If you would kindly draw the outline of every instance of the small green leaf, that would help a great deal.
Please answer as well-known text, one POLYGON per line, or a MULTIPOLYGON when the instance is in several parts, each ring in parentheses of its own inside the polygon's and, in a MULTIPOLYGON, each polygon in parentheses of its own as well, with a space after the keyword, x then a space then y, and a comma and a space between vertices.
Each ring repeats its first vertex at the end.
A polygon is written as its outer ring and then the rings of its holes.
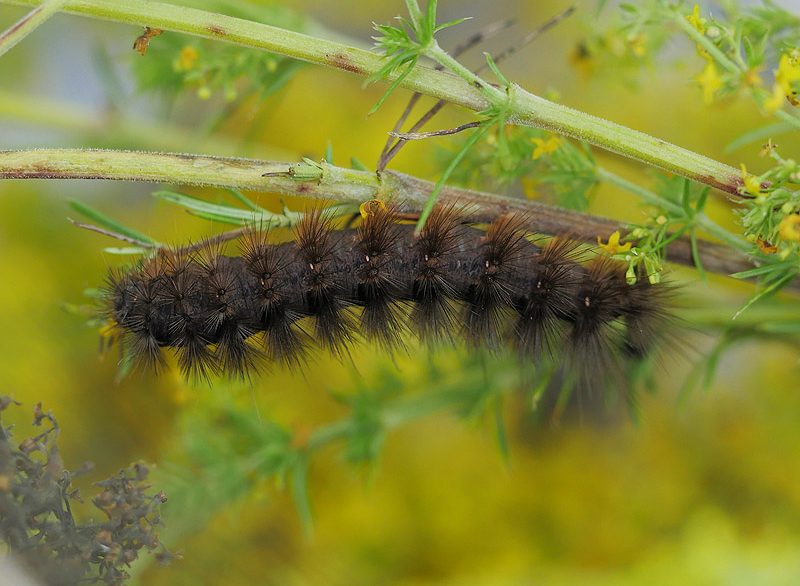
POLYGON ((111 218, 87 204, 77 200, 70 199, 67 204, 74 210, 92 221, 99 226, 106 229, 139 241, 156 245, 158 244, 155 240, 144 234, 126 226, 111 218))
POLYGON ((697 235, 696 237, 696 232, 693 228, 690 233, 690 239, 692 258, 701 280, 706 281, 707 279, 706 273, 703 266, 701 257, 699 253, 697 235))
POLYGON ((505 77, 499 69, 492 57, 488 52, 484 52, 484 54, 487 64, 491 70, 503 86, 510 87, 510 83, 505 77))
POLYGON ((366 165, 362 162, 356 157, 352 155, 351 160, 351 168, 355 170, 364 171, 369 171, 366 165))
POLYGON ((510 452, 505 422, 502 409, 503 405, 502 398, 498 396, 495 401, 494 410, 495 427, 498 447, 507 466, 510 461, 510 452))
POLYGON ((411 72, 416 65, 417 61, 416 54, 408 63, 407 67, 404 69, 390 85, 389 87, 368 113, 368 116, 376 112, 383 104, 386 100, 411 72))
POLYGON ((797 274, 796 270, 784 275, 775 281, 770 285, 754 296, 740 309, 736 313, 731 320, 735 320, 750 307, 759 301, 776 293, 783 287, 793 280, 797 274))
POLYGON ((229 192, 239 201, 244 205, 252 210, 258 212, 262 212, 266 210, 257 205, 248 198, 238 190, 234 189, 229 189, 229 192))
POLYGON ((297 509, 304 531, 307 536, 312 536, 314 528, 313 517, 308 491, 308 480, 307 476, 308 468, 308 463, 305 457, 301 456, 295 463, 292 470, 292 492, 297 509))
POLYGON ((180 206, 185 208, 195 215, 208 219, 232 224, 241 225, 256 222, 262 215, 252 211, 225 205, 214 204, 194 197, 179 193, 164 190, 164 191, 153 192, 153 196, 163 200, 180 206))
POLYGON ((744 133, 732 141, 725 147, 723 152, 728 154, 751 144, 765 141, 769 138, 793 131, 797 129, 796 125, 786 122, 779 122, 759 127, 744 133))
MULTIPOLYGON (((422 12, 417 1, 418 0, 405 0, 406 7, 409 14, 415 29, 419 26, 423 19, 422 12)), ((435 9, 435 1, 434 3, 434 11, 435 9)), ((429 3, 429 10, 430 8, 430 1, 429 3)))
POLYGON ((434 28, 434 33, 438 33, 440 31, 451 27, 456 26, 464 22, 472 19, 472 17, 463 17, 446 22, 439 25, 434 28))
POLYGON ((146 254, 152 250, 139 247, 107 247, 102 250, 107 253, 117 255, 142 255, 146 254))
POLYGON ((470 149, 485 135, 492 124, 482 124, 469 136, 436 183, 423 209, 415 229, 416 233, 420 232, 424 226, 438 198, 439 194, 452 173, 470 149))
POLYGON ((789 260, 780 262, 767 264, 756 268, 731 274, 731 277, 739 279, 748 279, 764 275, 776 271, 780 271, 797 265, 797 260, 789 260))

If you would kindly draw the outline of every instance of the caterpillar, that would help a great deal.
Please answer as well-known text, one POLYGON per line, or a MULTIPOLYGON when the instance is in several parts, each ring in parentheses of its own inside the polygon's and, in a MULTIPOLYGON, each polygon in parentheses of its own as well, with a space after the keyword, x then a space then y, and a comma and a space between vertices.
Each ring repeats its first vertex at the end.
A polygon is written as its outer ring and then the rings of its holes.
POLYGON ((511 346, 525 362, 559 364, 585 386, 619 379, 626 366, 654 354, 674 320, 671 307, 672 286, 639 279, 631 286, 626 279, 626 265, 605 256, 587 259, 579 244, 567 237, 534 240, 524 229, 525 219, 519 215, 504 215, 493 221, 485 231, 468 224, 464 211, 452 205, 437 205, 419 235, 412 225, 400 223, 398 211, 376 201, 357 228, 335 229, 331 219, 319 210, 308 212, 296 227, 293 242, 271 243, 268 232, 249 228, 241 239, 241 254, 228 257, 218 243, 165 250, 128 271, 110 273, 104 314, 136 362, 158 369, 164 362, 163 348, 174 348, 181 371, 189 378, 209 379, 217 375, 246 378, 267 359, 300 368, 314 342, 343 357, 352 343, 362 336, 390 352, 403 348, 409 331, 428 344, 463 339, 469 347, 495 350, 511 346))

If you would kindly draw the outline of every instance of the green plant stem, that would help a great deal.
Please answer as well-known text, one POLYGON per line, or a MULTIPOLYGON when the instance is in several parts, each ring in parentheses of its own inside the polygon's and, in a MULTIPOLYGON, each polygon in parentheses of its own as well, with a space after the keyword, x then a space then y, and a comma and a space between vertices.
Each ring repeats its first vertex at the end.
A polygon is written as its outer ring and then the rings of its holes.
POLYGON ((698 30, 687 20, 685 15, 676 8, 674 11, 675 20, 678 25, 687 35, 707 52, 723 67, 732 73, 740 75, 745 71, 741 68, 724 54, 714 43, 698 30))
POLYGON ((0 34, 0 56, 2 56, 58 11, 66 4, 66 0, 44 0, 42 3, 5 31, 0 34))
POLYGON ((644 202, 661 208, 665 210, 679 215, 683 214, 683 210, 681 206, 664 198, 657 194, 610 171, 598 165, 595 169, 595 173, 600 180, 614 185, 637 196, 644 202))
POLYGON ((471 86, 478 88, 496 105, 507 99, 504 91, 487 84, 475 73, 471 70, 463 65, 436 44, 425 53, 430 57, 436 61, 445 68, 458 75, 471 86))
POLYGON ((207 136, 173 124, 157 123, 143 119, 129 118, 122 113, 113 112, 100 115, 84 107, 35 95, 14 93, 0 89, 0 120, 27 127, 38 126, 51 130, 61 130, 75 133, 92 148, 118 148, 179 151, 195 150, 223 155, 245 154, 252 156, 280 159, 291 158, 294 154, 276 147, 254 143, 245 144, 232 138, 216 135, 207 136))
MULTIPOLYGON (((15 151, 0 151, 0 179, 99 179, 181 184, 266 192, 345 202, 361 202, 376 198, 398 201, 405 210, 418 212, 425 205, 435 187, 433 183, 400 173, 387 171, 379 178, 372 172, 341 168, 325 163, 292 163, 186 154, 75 149, 34 149, 15 151)), ((506 213, 524 213, 526 227, 532 232, 544 234, 569 234, 582 241, 594 243, 599 235, 605 237, 617 230, 627 230, 627 226, 610 219, 593 216, 532 201, 446 186, 439 195, 439 202, 458 204, 471 210, 470 220, 484 223, 506 213)), ((754 268, 745 255, 727 246, 701 241, 699 245, 700 257, 706 270, 721 274, 730 274, 754 268)), ((691 240, 682 236, 669 244, 666 260, 694 267, 691 240)), ((604 170, 602 177, 628 189, 638 187, 604 170)), ((648 194, 655 201, 662 201, 658 194, 648 194)), ((799 281, 789 286, 800 289, 799 281)))
MULTIPOLYGON (((314 37, 254 22, 175 5, 137 0, 68 0, 62 10, 74 14, 195 35, 268 51, 313 63, 337 68, 367 77, 380 70, 385 63, 381 55, 334 41, 314 37)), ((599 147, 672 172, 732 194, 737 194, 742 182, 740 171, 732 167, 643 133, 542 98, 513 85, 508 106, 508 122, 542 128, 588 142, 599 147)), ((482 91, 449 72, 418 64, 402 81, 401 87, 435 97, 477 112, 486 110, 490 105, 482 91)), ((8 4, 38 6, 37 0, 1 0, 8 4)), ((396 79, 397 73, 386 81, 396 79)))
POLYGON ((776 117, 792 125, 795 129, 800 129, 800 118, 787 112, 784 110, 777 110, 774 114, 776 117))
MULTIPOLYGON (((643 201, 673 213, 680 215, 684 213, 682 207, 653 192, 634 183, 604 168, 597 166, 596 173, 600 179, 623 189, 637 196, 643 201)), ((717 224, 702 212, 698 212, 694 217, 694 222, 697 226, 735 250, 746 253, 751 249, 750 244, 717 224)))

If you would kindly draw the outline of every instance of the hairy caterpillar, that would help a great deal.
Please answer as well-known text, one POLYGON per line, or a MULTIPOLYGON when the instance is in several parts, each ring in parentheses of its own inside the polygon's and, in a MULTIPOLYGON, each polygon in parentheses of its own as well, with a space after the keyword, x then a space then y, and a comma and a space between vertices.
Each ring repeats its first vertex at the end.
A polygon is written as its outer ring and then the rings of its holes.
POLYGON ((398 213, 377 201, 357 229, 336 230, 322 211, 309 212, 297 226, 294 242, 270 243, 265 232, 251 230, 243 236, 240 256, 227 256, 214 244, 164 251, 130 271, 109 276, 106 315, 135 359, 155 368, 163 362, 162 347, 174 347, 180 368, 186 376, 204 378, 219 374, 245 378, 264 358, 296 366, 303 365, 309 346, 315 342, 342 356, 355 339, 362 336, 389 350, 400 348, 409 329, 425 342, 463 338, 471 347, 513 346, 525 361, 552 361, 573 372, 583 386, 616 379, 627 364, 652 354, 672 319, 670 308, 671 287, 641 279, 634 285, 626 283, 625 266, 604 256, 586 261, 569 238, 553 238, 544 244, 530 241, 520 216, 508 215, 498 218, 484 231, 467 225, 462 211, 450 205, 435 208, 423 230, 415 236, 413 226, 398 223, 398 213))

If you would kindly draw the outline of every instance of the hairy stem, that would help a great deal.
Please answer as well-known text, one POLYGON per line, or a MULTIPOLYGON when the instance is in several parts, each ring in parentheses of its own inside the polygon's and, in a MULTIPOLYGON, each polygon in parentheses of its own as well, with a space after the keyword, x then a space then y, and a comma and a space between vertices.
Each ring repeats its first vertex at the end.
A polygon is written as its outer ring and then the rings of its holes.
MULTIPOLYGON (((341 168, 322 162, 316 166, 250 159, 167 153, 71 149, 35 149, 15 151, 0 151, 0 179, 98 179, 169 183, 249 190, 348 202, 361 202, 376 198, 397 200, 408 211, 419 211, 429 199, 434 183, 389 170, 379 178, 372 172, 341 168)), ((568 234, 586 242, 595 242, 598 236, 606 236, 625 227, 613 220, 589 215, 536 202, 452 187, 443 187, 438 201, 466 206, 475 221, 488 221, 504 213, 514 212, 525 214, 527 227, 533 232, 545 234, 568 234)), ((728 274, 753 268, 745 255, 726 246, 700 241, 699 251, 705 269, 714 273, 728 274)), ((689 238, 678 238, 668 246, 667 257, 671 262, 694 266, 689 238)))
MULTIPOLYGON (((268 51, 317 64, 333 67, 365 76, 376 73, 385 64, 381 55, 338 42, 310 36, 259 23, 171 4, 133 0, 68 0, 62 9, 66 12, 141 26, 148 26, 213 39, 268 51)), ((740 172, 732 167, 643 133, 542 98, 514 85, 509 106, 508 122, 543 128, 588 142, 602 148, 669 171, 736 195, 742 182, 740 172)), ((435 97, 475 111, 483 111, 490 105, 482 92, 457 75, 419 64, 401 83, 401 87, 435 97)), ((36 6, 39 0, 1 0, 8 4, 36 6)))

